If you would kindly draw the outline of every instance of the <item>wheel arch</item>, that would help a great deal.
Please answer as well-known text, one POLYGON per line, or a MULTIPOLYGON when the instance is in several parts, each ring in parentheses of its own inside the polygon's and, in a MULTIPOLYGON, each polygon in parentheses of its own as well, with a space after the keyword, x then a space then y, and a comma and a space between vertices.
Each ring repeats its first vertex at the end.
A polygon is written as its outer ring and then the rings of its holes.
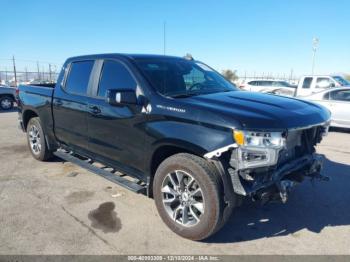
POLYGON ((15 96, 12 94, 0 94, 0 98, 5 97, 9 97, 13 99, 13 101, 16 101, 15 96))
POLYGON ((31 118, 35 117, 39 117, 39 114, 35 111, 31 109, 27 109, 29 110, 24 111, 22 116, 23 126, 25 131, 27 130, 27 126, 31 118))
POLYGON ((187 153, 202 157, 206 150, 198 146, 188 142, 184 141, 176 140, 178 141, 173 141, 161 144, 156 147, 153 151, 149 160, 148 167, 148 193, 149 197, 153 196, 152 188, 153 180, 155 173, 158 167, 164 160, 173 155, 180 153, 187 153))
MULTIPOLYGON (((202 158, 207 151, 205 149, 191 143, 182 141, 181 140, 181 144, 178 140, 176 144, 172 143, 164 144, 161 145, 154 150, 149 166, 148 187, 148 196, 152 198, 153 196, 153 179, 156 171, 159 165, 167 158, 173 155, 180 153, 187 153, 195 155, 202 158)), ((218 159, 208 160, 211 164, 213 169, 215 169, 218 178, 222 187, 222 192, 226 205, 224 214, 228 210, 227 205, 234 206, 236 205, 236 194, 234 193, 233 186, 230 175, 227 171, 228 167, 228 160, 230 155, 227 151, 218 159)))

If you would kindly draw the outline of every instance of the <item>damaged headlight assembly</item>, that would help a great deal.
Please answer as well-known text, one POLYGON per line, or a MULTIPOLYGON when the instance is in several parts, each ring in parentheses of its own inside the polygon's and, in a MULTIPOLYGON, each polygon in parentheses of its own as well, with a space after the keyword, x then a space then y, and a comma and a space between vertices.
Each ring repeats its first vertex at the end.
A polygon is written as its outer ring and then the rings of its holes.
POLYGON ((285 137, 283 132, 265 132, 251 131, 233 130, 233 137, 238 147, 236 151, 236 159, 237 161, 236 166, 240 169, 253 168, 267 166, 271 166, 276 164, 278 160, 279 151, 285 147, 286 141, 285 137))

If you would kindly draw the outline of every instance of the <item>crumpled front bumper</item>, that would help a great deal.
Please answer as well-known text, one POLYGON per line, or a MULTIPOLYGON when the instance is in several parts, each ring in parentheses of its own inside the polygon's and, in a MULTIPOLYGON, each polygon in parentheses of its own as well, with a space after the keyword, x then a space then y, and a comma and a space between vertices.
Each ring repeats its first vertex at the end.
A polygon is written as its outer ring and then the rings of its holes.
POLYGON ((234 170, 234 168, 227 168, 230 175, 235 193, 245 196, 252 196, 253 198, 260 199, 265 201, 274 198, 280 198, 284 203, 286 200, 288 191, 294 186, 302 181, 305 177, 316 178, 323 180, 327 180, 329 179, 321 174, 323 156, 315 153, 313 154, 307 155, 288 162, 278 167, 274 167, 256 172, 253 170, 234 170))

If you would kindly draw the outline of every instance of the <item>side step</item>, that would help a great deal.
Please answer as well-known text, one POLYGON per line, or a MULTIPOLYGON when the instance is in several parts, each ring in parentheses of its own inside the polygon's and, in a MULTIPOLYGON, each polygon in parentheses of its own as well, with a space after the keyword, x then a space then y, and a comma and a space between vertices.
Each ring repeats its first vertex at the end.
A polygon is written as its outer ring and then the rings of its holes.
POLYGON ((77 165, 94 173, 108 180, 126 188, 134 192, 142 194, 146 194, 146 185, 140 185, 139 183, 131 181, 114 173, 113 171, 111 172, 93 165, 93 162, 84 160, 79 158, 80 157, 75 156, 71 153, 60 150, 54 152, 54 155, 60 158, 77 165))

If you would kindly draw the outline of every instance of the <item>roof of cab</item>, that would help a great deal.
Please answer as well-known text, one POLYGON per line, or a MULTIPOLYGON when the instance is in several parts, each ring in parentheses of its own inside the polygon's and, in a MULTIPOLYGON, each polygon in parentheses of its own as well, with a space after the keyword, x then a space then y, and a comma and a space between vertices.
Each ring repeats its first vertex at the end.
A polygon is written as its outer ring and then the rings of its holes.
POLYGON ((156 58, 161 59, 161 58, 172 59, 186 59, 182 57, 164 55, 150 54, 134 54, 114 53, 107 53, 105 54, 96 54, 77 56, 68 58, 67 61, 71 61, 89 59, 97 59, 116 58, 125 58, 134 60, 135 59, 152 59, 156 58))

